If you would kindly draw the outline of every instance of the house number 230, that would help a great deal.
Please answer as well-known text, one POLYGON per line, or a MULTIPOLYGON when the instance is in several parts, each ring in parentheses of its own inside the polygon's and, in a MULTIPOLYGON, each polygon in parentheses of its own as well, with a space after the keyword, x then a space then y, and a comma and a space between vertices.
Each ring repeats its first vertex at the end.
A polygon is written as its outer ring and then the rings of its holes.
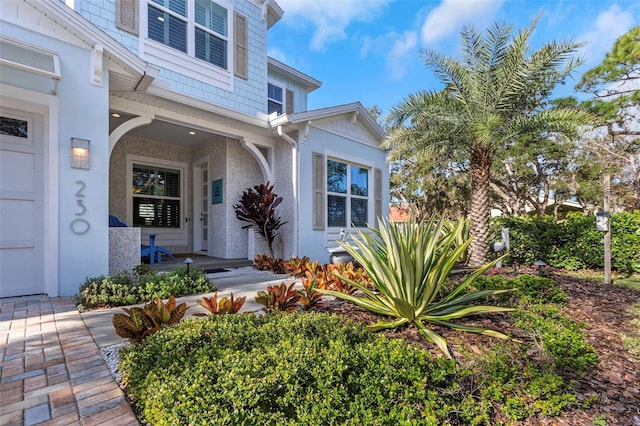
POLYGON ((89 231, 90 225, 88 221, 82 217, 86 212, 86 208, 84 204, 84 198, 85 196, 84 191, 86 187, 85 182, 81 181, 74 182, 80 187, 75 194, 76 200, 76 209, 75 216, 79 216, 71 222, 70 226, 73 233, 77 235, 82 235, 89 231))

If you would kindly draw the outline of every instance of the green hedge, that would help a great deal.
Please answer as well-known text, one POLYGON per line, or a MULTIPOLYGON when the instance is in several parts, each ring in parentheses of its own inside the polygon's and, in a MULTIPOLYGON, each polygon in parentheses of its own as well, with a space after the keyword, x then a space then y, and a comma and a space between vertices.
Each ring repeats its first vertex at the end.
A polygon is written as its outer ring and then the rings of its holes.
POLYGON ((565 408, 579 406, 570 380, 562 374, 580 375, 593 366, 598 358, 585 340, 579 325, 560 315, 555 307, 566 303, 566 296, 552 279, 525 275, 515 280, 492 277, 478 284, 503 288, 517 288, 519 310, 513 313, 525 334, 532 336, 529 345, 498 341, 486 356, 473 355, 459 364, 443 358, 434 359, 424 350, 364 329, 338 316, 309 312, 264 315, 238 314, 186 320, 175 326, 162 329, 140 345, 122 349, 120 369, 127 387, 147 421, 155 425, 191 424, 232 425, 254 424, 269 425, 321 424, 325 425, 425 425, 458 424, 480 425, 507 424, 534 416, 556 416, 565 408), (531 351, 545 351, 544 362, 531 359, 531 351))
POLYGON ((130 305, 151 301, 158 297, 162 299, 168 298, 172 295, 177 297, 194 294, 213 292, 217 289, 216 285, 210 282, 203 272, 195 269, 187 273, 184 267, 178 268, 168 273, 161 273, 151 270, 145 265, 141 265, 131 273, 125 272, 112 276, 101 276, 87 279, 79 288, 79 292, 74 299, 79 310, 130 305))
MULTIPOLYGON (((501 217, 494 220, 492 225, 497 236, 501 227, 508 227, 510 231, 510 240, 511 250, 508 260, 515 263, 531 265, 535 260, 542 260, 553 266, 571 270, 584 269, 602 269, 604 265, 604 254, 603 239, 604 233, 595 229, 595 217, 571 212, 564 221, 558 222, 551 216, 533 216, 501 217)), ((612 270, 629 273, 640 272, 640 210, 633 213, 624 212, 611 215, 612 263, 612 270)))

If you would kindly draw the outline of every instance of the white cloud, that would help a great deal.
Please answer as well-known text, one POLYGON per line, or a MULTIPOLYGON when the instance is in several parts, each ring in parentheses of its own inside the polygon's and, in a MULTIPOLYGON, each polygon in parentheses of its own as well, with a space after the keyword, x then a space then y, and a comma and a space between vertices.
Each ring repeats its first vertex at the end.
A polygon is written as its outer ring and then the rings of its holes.
POLYGON ((590 26, 591 30, 582 34, 578 39, 588 44, 583 48, 582 53, 587 63, 593 63, 601 60, 610 49, 618 38, 630 30, 634 24, 634 16, 631 9, 623 10, 615 3, 597 16, 594 23, 590 26))
POLYGON ((287 55, 283 52, 281 50, 275 49, 269 49, 267 55, 283 63, 288 63, 287 60, 287 55))
POLYGON ((310 22, 314 27, 313 34, 310 44, 312 50, 324 50, 328 44, 346 38, 345 30, 352 22, 367 22, 376 17, 391 0, 327 0, 323 1, 301 0, 277 0, 284 11, 283 20, 290 25, 302 25, 310 22))
POLYGON ((416 56, 414 50, 417 44, 417 34, 413 31, 405 31, 402 37, 396 39, 390 51, 386 56, 386 62, 391 72, 391 78, 395 80, 399 80, 403 78, 405 73, 405 66, 412 57, 416 56))
POLYGON ((426 18, 421 29, 421 41, 426 44, 436 42, 452 34, 458 34, 463 26, 467 24, 472 24, 480 28, 492 21, 495 14, 501 7, 503 0, 443 0, 441 4, 433 9, 426 18))

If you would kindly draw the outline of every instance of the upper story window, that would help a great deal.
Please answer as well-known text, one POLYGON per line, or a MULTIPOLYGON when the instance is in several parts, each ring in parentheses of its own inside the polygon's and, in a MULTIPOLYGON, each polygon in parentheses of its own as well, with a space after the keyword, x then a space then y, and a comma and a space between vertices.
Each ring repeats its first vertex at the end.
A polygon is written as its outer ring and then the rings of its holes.
POLYGON ((272 83, 268 83, 268 114, 277 113, 277 115, 281 115, 285 110, 285 102, 284 97, 285 89, 282 87, 272 83))
POLYGON ((210 0, 150 0, 148 4, 147 21, 147 37, 150 39, 227 70, 228 58, 228 30, 229 22, 227 9, 210 0))
POLYGON ((369 168, 332 159, 327 159, 327 223, 329 227, 366 227, 369 220, 369 168))
MULTIPOLYGON (((232 3, 228 0, 133 0, 118 2, 117 19, 116 26, 120 29, 138 35, 140 56, 143 60, 172 72, 213 86, 230 92, 234 91, 234 75, 246 79, 248 67, 247 36, 248 32, 246 18, 234 11, 232 3)), ((166 79, 175 80, 180 77, 169 74, 166 79)))

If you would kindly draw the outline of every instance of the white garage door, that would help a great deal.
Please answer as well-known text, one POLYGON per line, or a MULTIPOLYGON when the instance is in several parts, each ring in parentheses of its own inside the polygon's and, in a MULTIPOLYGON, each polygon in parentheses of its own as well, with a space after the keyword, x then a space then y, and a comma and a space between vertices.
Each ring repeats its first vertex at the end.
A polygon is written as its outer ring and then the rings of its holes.
POLYGON ((44 293, 44 212, 44 161, 43 120, 40 115, 6 108, 1 108, 0 113, 0 297, 36 294, 44 293))

